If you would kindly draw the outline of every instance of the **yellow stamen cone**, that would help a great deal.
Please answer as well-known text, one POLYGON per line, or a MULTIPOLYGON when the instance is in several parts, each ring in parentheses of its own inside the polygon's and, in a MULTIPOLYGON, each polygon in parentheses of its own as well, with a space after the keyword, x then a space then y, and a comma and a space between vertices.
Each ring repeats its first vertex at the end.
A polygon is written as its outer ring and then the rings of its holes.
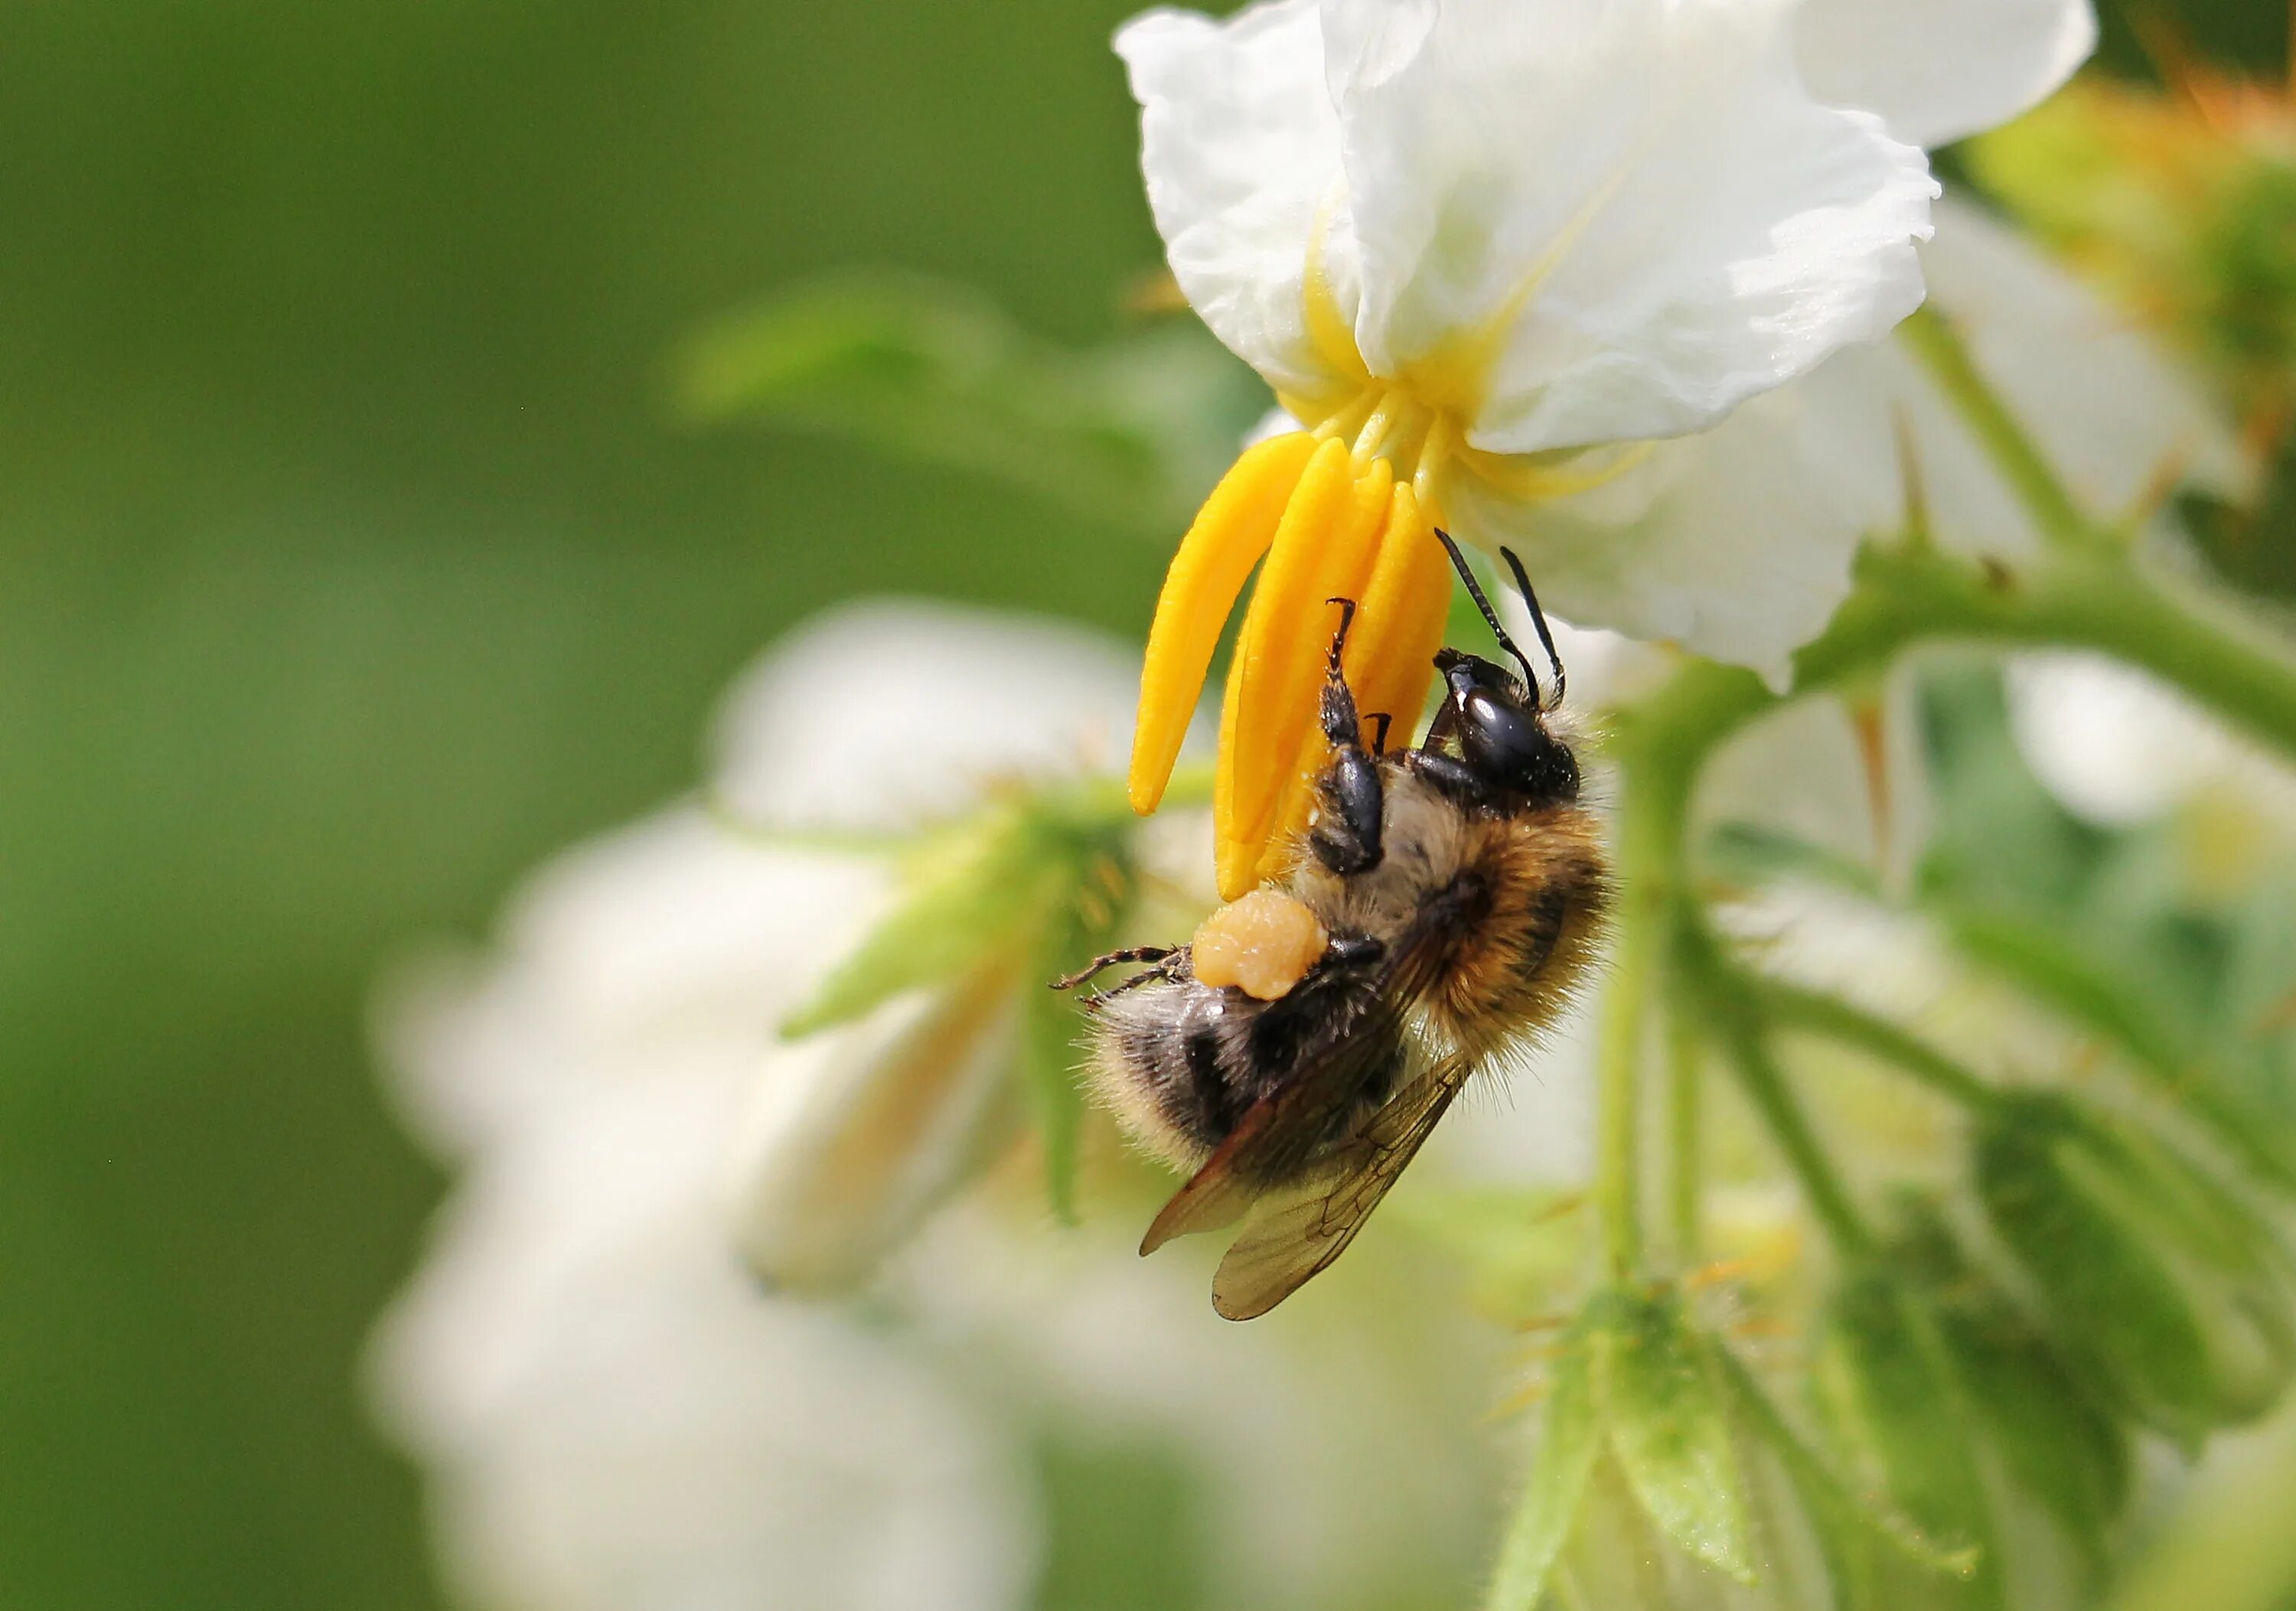
MULTIPOLYGON (((1450 571, 1447 558, 1432 536, 1431 522, 1422 521, 1413 487, 1407 482, 1393 486, 1373 571, 1359 597, 1359 606, 1343 658, 1343 669, 1364 718, 1385 711, 1394 719, 1390 744, 1408 744, 1423 704, 1447 618, 1450 571)), ((1315 785, 1329 760, 1330 749, 1319 726, 1311 726, 1305 736, 1282 802, 1262 850, 1258 872, 1261 881, 1279 875, 1313 810, 1315 785)))
POLYGON ((1286 508, 1317 449, 1312 435, 1293 432, 1257 444, 1245 451, 1205 502, 1177 552, 1161 590, 1145 654, 1128 781, 1129 802, 1143 816, 1156 810, 1186 736, 1220 632, 1252 568, 1267 550, 1286 508))
POLYGON ((1371 570, 1389 508, 1393 473, 1384 460, 1375 460, 1361 478, 1351 478, 1346 448, 1333 440, 1317 450, 1285 512, 1246 617, 1230 679, 1214 800, 1218 871, 1223 894, 1233 900, 1256 884, 1264 850, 1307 734, 1313 730, 1324 663, 1336 615, 1324 601, 1332 596, 1357 597, 1371 570))

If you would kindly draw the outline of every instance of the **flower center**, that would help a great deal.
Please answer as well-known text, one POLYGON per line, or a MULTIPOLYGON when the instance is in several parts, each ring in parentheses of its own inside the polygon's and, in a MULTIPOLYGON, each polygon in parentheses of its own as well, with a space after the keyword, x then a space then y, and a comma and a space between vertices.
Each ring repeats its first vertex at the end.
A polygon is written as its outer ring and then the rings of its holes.
POLYGON ((1505 495, 1525 500, 1558 497, 1597 484, 1625 466, 1619 455, 1491 455, 1467 443, 1463 422, 1474 417, 1491 365, 1518 309, 1511 305, 1487 330, 1467 333, 1392 377, 1372 374, 1324 275, 1319 231, 1304 275, 1307 328, 1333 385, 1321 396, 1283 394, 1279 400, 1307 427, 1251 446, 1207 499, 1168 570, 1148 643, 1128 787, 1136 811, 1154 810, 1181 748, 1224 626, 1255 565, 1261 569, 1227 677, 1214 793, 1217 874, 1222 894, 1231 900, 1286 871, 1308 823, 1331 748, 1319 722, 1320 694, 1341 598, 1358 605, 1342 666, 1370 731, 1412 732, 1425 699, 1448 613, 1452 572, 1435 536, 1447 477, 1469 473, 1505 495))

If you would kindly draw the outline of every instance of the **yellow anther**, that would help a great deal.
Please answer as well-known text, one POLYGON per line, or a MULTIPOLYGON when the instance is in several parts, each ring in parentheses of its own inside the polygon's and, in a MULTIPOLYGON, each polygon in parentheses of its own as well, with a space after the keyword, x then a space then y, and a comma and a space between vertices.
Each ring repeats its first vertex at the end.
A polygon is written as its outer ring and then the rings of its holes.
MULTIPOLYGON (((1423 704, 1448 612, 1450 571, 1447 556, 1422 516, 1412 485, 1401 481, 1391 488, 1371 572, 1364 585, 1341 664, 1363 717, 1386 712, 1407 743, 1423 704)), ((1261 839, 1256 876, 1263 881, 1281 875, 1291 842, 1306 827, 1314 802, 1315 784, 1329 760, 1331 749, 1312 711, 1273 817, 1261 839)))
POLYGON ((1219 634, 1252 568, 1265 553, 1317 446, 1308 434, 1296 432, 1259 443, 1245 452, 1205 503, 1173 559, 1160 597, 1145 656, 1128 783, 1130 802, 1144 816, 1158 806, 1191 722, 1219 634))
POLYGON ((1283 517, 1239 638, 1224 717, 1214 806, 1218 869, 1222 894, 1233 900, 1259 881, 1262 855, 1296 772, 1305 735, 1314 729, 1324 662, 1337 614, 1324 601, 1334 596, 1358 597, 1372 571, 1390 509, 1393 473, 1384 460, 1374 460, 1360 476, 1351 476, 1347 445, 1332 440, 1317 448, 1283 517))

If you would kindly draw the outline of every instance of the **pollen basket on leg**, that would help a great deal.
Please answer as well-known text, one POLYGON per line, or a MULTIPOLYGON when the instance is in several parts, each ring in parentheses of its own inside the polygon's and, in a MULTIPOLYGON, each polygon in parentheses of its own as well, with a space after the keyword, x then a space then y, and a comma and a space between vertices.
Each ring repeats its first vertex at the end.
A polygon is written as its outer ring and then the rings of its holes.
POLYGON ((1206 501, 1177 552, 1159 599, 1145 656, 1128 781, 1132 808, 1144 815, 1156 810, 1185 739, 1222 628, 1255 563, 1264 555, 1318 445, 1306 432, 1293 432, 1257 444, 1242 455, 1206 501))
POLYGON ((1305 736, 1314 727, 1334 612, 1325 601, 1334 596, 1357 597, 1370 575, 1391 496, 1392 471, 1384 460, 1374 460, 1356 476, 1344 447, 1333 440, 1320 448, 1279 528, 1239 640, 1214 794, 1218 879, 1224 896, 1238 896, 1258 882, 1260 861, 1305 736))

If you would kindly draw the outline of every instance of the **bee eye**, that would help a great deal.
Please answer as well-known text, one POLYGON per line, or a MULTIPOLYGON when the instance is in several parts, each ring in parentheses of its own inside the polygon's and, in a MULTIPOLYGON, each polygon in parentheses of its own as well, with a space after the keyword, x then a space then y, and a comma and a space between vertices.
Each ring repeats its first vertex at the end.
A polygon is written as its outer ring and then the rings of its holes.
POLYGON ((1480 686, 1468 693, 1460 703, 1459 736, 1463 760, 1482 780, 1497 788, 1537 800, 1564 800, 1576 795, 1578 781, 1578 767, 1570 749, 1548 733, 1538 712, 1480 686))

